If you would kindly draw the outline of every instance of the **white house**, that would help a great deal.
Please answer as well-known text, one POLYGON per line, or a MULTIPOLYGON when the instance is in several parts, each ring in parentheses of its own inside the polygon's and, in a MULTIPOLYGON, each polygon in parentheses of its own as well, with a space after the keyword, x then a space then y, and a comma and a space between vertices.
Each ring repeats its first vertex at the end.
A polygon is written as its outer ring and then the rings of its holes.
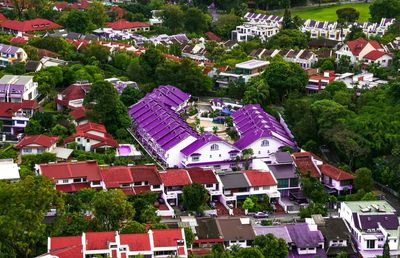
POLYGON ((22 100, 33 100, 37 98, 38 94, 38 84, 33 81, 34 76, 12 75, 4 75, 0 80, 0 102, 22 102, 22 100))
POLYGON ((36 135, 25 135, 22 139, 21 141, 16 144, 15 148, 19 149, 21 153, 21 155, 32 154, 39 154, 45 152, 54 152, 57 142, 60 138, 58 136, 36 135))
POLYGON ((27 60, 28 56, 24 49, 19 47, 12 46, 10 45, 0 44, 0 66, 4 67, 14 63, 17 62, 24 62, 27 60))
POLYGON ((249 60, 235 65, 235 69, 229 70, 225 72, 221 72, 217 78, 217 82, 220 87, 227 87, 230 82, 240 81, 246 83, 253 77, 260 75, 264 71, 266 67, 269 63, 268 61, 258 60, 249 60))

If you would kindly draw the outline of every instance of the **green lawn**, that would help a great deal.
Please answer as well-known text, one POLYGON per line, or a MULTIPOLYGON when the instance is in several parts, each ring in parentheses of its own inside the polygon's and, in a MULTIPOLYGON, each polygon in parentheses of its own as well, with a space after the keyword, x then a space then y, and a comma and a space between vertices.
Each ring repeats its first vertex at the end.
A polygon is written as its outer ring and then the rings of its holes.
MULTIPOLYGON (((352 7, 360 12, 360 17, 358 21, 361 22, 367 21, 370 17, 369 13, 369 9, 370 3, 360 3, 358 4, 340 4, 331 6, 317 7, 299 9, 295 9, 291 10, 292 17, 297 15, 303 19, 310 19, 324 21, 337 21, 336 10, 341 8, 352 7)), ((277 13, 277 15, 283 15, 283 13, 277 13)))

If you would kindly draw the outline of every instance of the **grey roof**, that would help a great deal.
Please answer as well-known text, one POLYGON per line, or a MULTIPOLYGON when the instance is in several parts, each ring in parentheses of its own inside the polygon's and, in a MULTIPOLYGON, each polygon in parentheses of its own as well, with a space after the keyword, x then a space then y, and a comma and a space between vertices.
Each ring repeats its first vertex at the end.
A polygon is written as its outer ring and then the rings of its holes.
POLYGON ((200 239, 216 239, 221 238, 216 221, 215 219, 211 218, 200 218, 202 219, 197 219, 197 222, 198 226, 196 226, 196 234, 199 240, 200 239))
POLYGON ((239 218, 226 218, 220 219, 216 219, 217 225, 220 232, 225 241, 249 240, 254 240, 255 238, 255 234, 251 225, 249 224, 242 224, 241 219, 239 218))
POLYGON ((292 157, 289 152, 276 152, 275 154, 275 158, 278 163, 292 163, 293 161, 292 157))
POLYGON ((349 232, 347 227, 343 219, 341 218, 324 218, 323 223, 322 225, 318 225, 318 229, 322 232, 323 236, 329 241, 330 240, 342 240, 349 239, 349 232))
POLYGON ((234 173, 229 173, 219 174, 219 176, 224 187, 224 189, 242 188, 249 187, 250 187, 250 185, 243 173, 239 172, 232 172, 234 173))
POLYGON ((9 84, 20 85, 24 85, 28 83, 29 81, 33 79, 33 76, 14 75, 13 75, 4 75, 0 80, 0 84, 9 84))
POLYGON ((28 60, 26 63, 25 69, 29 72, 36 72, 41 64, 41 62, 39 61, 32 60, 28 60))
POLYGON ((268 166, 271 171, 274 175, 276 179, 282 179, 293 178, 297 178, 297 176, 295 172, 296 171, 294 165, 292 164, 269 164, 268 166))
POLYGON ((80 33, 73 32, 69 32, 66 36, 67 39, 72 39, 70 40, 78 39, 82 36, 81 35, 80 33))

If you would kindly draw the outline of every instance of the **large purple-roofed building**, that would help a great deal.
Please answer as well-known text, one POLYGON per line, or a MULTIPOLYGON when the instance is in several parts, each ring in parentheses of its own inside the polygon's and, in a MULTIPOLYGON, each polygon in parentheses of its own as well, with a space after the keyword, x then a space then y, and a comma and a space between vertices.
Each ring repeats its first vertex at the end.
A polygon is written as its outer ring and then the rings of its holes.
POLYGON ((252 148, 255 158, 264 158, 277 151, 281 147, 287 145, 292 147, 296 146, 286 125, 267 113, 258 105, 248 105, 241 108, 232 115, 235 125, 241 138, 233 144, 210 133, 200 135, 195 131, 180 117, 180 113, 186 108, 190 95, 173 86, 159 86, 137 103, 131 106, 128 111, 133 121, 132 129, 139 141, 151 154, 155 156, 167 167, 205 167, 224 170, 228 170, 238 165, 236 159, 243 149, 252 148))

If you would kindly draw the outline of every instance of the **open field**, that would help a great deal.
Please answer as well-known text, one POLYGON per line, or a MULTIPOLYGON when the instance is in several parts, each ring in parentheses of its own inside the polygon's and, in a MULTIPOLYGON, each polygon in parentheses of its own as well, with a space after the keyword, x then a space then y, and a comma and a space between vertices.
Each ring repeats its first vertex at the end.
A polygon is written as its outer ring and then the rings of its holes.
MULTIPOLYGON (((360 12, 360 17, 358 22, 363 22, 367 21, 370 17, 369 13, 369 9, 370 3, 360 3, 356 4, 339 4, 330 6, 314 7, 307 8, 291 9, 292 17, 297 15, 303 19, 310 19, 324 21, 337 21, 336 10, 342 8, 352 7, 360 12)), ((280 11, 277 15, 284 15, 280 11)))

